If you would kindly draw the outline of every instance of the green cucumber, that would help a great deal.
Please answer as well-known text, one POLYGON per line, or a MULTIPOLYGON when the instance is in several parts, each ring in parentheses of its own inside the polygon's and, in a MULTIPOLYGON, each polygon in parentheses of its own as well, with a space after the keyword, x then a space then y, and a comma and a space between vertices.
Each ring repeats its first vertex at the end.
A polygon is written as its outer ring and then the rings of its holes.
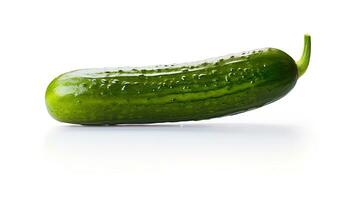
POLYGON ((235 114, 263 106, 279 99, 288 93, 294 86, 297 80, 306 70, 309 63, 311 47, 310 36, 305 34, 305 41, 303 55, 297 63, 286 53, 278 49, 268 48, 250 51, 192 63, 144 67, 120 68, 84 69, 62 74, 53 80, 48 86, 45 97, 48 111, 58 121, 76 124, 98 125, 105 124, 132 124, 185 121, 192 120, 200 120, 235 114))

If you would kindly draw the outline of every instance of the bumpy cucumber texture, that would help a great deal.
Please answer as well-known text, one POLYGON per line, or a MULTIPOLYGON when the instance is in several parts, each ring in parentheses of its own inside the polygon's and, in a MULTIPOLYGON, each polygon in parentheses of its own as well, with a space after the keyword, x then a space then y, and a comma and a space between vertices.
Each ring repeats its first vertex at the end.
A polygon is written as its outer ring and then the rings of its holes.
POLYGON ((200 120, 235 114, 263 106, 277 100, 287 94, 294 86, 297 80, 306 70, 309 63, 311 47, 310 36, 306 34, 303 54, 300 60, 296 62, 286 53, 274 48, 268 48, 250 51, 192 63, 165 65, 145 67, 119 68, 85 69, 64 73, 53 80, 48 86, 45 97, 48 112, 58 121, 76 124, 132 124, 185 121, 190 120, 200 120))

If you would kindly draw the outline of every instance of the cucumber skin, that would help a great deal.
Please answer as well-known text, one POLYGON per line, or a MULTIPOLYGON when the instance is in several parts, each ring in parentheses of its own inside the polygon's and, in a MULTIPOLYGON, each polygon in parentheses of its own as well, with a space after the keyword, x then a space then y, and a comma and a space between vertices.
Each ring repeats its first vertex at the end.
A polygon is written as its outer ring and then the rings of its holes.
POLYGON ((49 85, 46 92, 46 103, 48 111, 58 121, 75 124, 97 125, 108 124, 133 124, 200 120, 236 114, 259 107, 277 100, 287 94, 294 86, 298 78, 297 66, 294 60, 287 54, 279 49, 268 48, 219 58, 211 61, 203 61, 197 64, 186 64, 127 70, 117 69, 107 69, 77 70, 63 74, 54 79, 49 85))

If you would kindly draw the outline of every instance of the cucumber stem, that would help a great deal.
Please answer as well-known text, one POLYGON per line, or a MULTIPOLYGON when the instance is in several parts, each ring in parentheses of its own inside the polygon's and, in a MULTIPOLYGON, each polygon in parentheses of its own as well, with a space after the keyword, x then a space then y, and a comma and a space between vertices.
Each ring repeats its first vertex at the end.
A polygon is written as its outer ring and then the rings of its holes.
POLYGON ((298 77, 301 77, 305 72, 306 71, 309 64, 311 52, 311 39, 310 35, 306 34, 304 36, 304 44, 303 53, 300 59, 296 62, 298 71, 298 77))

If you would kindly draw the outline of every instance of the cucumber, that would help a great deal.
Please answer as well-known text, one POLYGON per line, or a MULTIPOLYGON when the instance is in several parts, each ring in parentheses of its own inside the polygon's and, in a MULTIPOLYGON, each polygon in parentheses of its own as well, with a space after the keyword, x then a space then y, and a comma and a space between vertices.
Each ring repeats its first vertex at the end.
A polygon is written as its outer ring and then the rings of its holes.
POLYGON ((45 97, 47 108, 51 116, 59 121, 75 124, 92 125, 115 124, 133 124, 201 120, 235 114, 263 106, 279 99, 288 93, 294 86, 297 80, 306 70, 309 63, 311 47, 310 36, 305 34, 304 52, 300 60, 296 62, 287 54, 279 49, 269 48, 255 50, 192 63, 154 66, 146 67, 85 69, 68 72, 57 77, 48 86, 45 97))

